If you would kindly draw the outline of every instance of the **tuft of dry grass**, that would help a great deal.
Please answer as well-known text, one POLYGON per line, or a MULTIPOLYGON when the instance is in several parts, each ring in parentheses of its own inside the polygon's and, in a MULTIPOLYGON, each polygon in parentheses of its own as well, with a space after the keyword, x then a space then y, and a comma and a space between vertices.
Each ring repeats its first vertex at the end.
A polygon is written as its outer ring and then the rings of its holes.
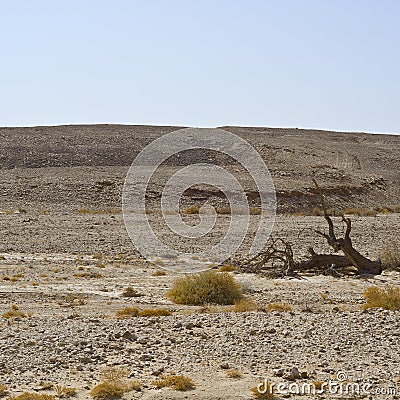
POLYGON ((324 388, 323 387, 327 385, 327 383, 323 381, 315 380, 314 380, 311 382, 313 386, 316 390, 320 390, 324 388))
POLYGON ((12 318, 24 318, 28 316, 23 312, 19 310, 18 306, 14 305, 12 305, 9 311, 5 312, 2 316, 2 317, 7 319, 12 318))
POLYGON ((118 310, 116 314, 117 318, 122 318, 137 317, 139 313, 139 309, 135 307, 125 307, 124 309, 118 310))
POLYGON ((400 310, 400 288, 392 286, 387 285, 386 287, 382 288, 375 286, 368 287, 363 293, 364 298, 366 299, 366 303, 364 306, 365 309, 372 308, 381 308, 393 311, 400 310))
POLYGON ((243 299, 236 301, 234 305, 233 310, 235 312, 245 312, 254 311, 258 309, 258 305, 257 304, 254 300, 247 298, 243 298, 243 299))
POLYGON ((127 375, 128 377, 129 372, 125 369, 117 367, 109 367, 102 370, 102 382, 91 390, 90 394, 94 399, 99 400, 105 400, 118 399, 122 397, 124 393, 134 390, 138 391, 142 390, 142 386, 139 381, 131 380, 126 380, 127 375))
POLYGON ((156 277, 158 276, 162 276, 166 275, 166 272, 162 270, 157 270, 151 275, 156 277))
POLYGON ((97 272, 89 271, 90 272, 77 273, 73 274, 74 277, 85 278, 91 279, 94 278, 102 278, 103 276, 103 275, 97 272))
POLYGON ((117 367, 107 367, 102 370, 101 375, 103 381, 117 381, 121 380, 125 378, 129 375, 129 372, 125 369, 117 367))
POLYGON ((230 305, 243 298, 240 286, 230 274, 225 272, 221 273, 210 270, 200 273, 188 275, 177 279, 174 283, 172 288, 167 293, 167 298, 179 304, 194 305, 216 304, 223 305, 230 305))
POLYGON ((400 270, 400 253, 399 244, 392 240, 392 241, 387 242, 385 246, 383 248, 380 253, 380 258, 382 262, 382 266, 384 269, 391 270, 400 270))
POLYGON ((232 265, 222 265, 219 270, 221 272, 232 272, 236 271, 236 267, 235 267, 232 265))
POLYGON ((191 390, 195 388, 195 384, 191 378, 180 375, 174 376, 176 375, 171 375, 173 376, 168 376, 161 379, 162 380, 153 381, 152 384, 158 389, 165 387, 170 387, 175 390, 182 391, 186 391, 191 390))
POLYGON ((77 395, 77 391, 76 388, 72 387, 66 387, 58 385, 57 384, 54 388, 54 389, 56 393, 56 397, 63 398, 68 398, 73 397, 77 395))
POLYGON ((47 394, 40 394, 32 392, 25 392, 17 396, 9 396, 9 399, 16 400, 55 400, 55 398, 53 395, 47 394))
POLYGON ((141 317, 152 317, 167 316, 171 316, 172 314, 172 312, 167 309, 163 308, 160 308, 156 309, 145 309, 139 312, 138 316, 141 317))
POLYGON ((347 214, 359 216, 371 216, 375 217, 377 214, 377 213, 374 209, 366 208, 348 208, 344 210, 344 214, 347 214))
POLYGON ((292 307, 287 303, 284 303, 277 302, 273 303, 269 303, 266 307, 266 311, 271 312, 271 311, 284 312, 290 312, 292 311, 292 307))
POLYGON ((0 384, 0 397, 2 397, 6 395, 7 394, 7 390, 8 390, 6 385, 2 384, 0 384))
POLYGON ((125 385, 119 382, 107 381, 101 383, 93 388, 90 392, 90 394, 94 399, 103 400, 107 400, 118 399, 122 397, 125 392, 125 385))
POLYGON ((242 379, 243 377, 243 375, 240 370, 236 369, 229 369, 226 371, 226 375, 228 378, 237 379, 242 379))
POLYGON ((195 214, 199 214, 200 206, 196 205, 192 205, 183 210, 183 213, 186 214, 190 215, 195 214))

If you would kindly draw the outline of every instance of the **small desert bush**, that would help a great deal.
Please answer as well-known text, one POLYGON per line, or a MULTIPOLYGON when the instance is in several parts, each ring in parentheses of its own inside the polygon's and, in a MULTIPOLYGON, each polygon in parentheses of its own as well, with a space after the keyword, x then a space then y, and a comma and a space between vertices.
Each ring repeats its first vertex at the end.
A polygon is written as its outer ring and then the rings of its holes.
POLYGON ((371 286, 364 291, 363 295, 366 300, 366 305, 365 303, 364 308, 382 308, 388 310, 400 310, 400 287, 388 286, 381 288, 375 286, 371 286))
POLYGON ((77 391, 76 388, 72 387, 66 387, 58 385, 57 384, 54 388, 57 397, 62 398, 66 398, 73 397, 77 395, 77 391))
POLYGON ((77 273, 73 274, 74 277, 85 278, 91 279, 94 278, 102 278, 102 274, 96 272, 88 271, 90 272, 77 273))
POLYGON ((314 380, 311 382, 313 386, 316 390, 322 391, 320 390, 324 388, 323 387, 327 385, 327 382, 324 381, 314 380))
POLYGON ((181 391, 185 391, 194 389, 195 385, 192 379, 191 378, 179 375, 177 376, 173 375, 171 376, 165 377, 160 380, 154 381, 151 383, 158 389, 165 387, 170 387, 175 390, 181 391))
POLYGON ((151 275, 156 277, 158 276, 162 276, 166 275, 166 272, 162 270, 157 270, 151 275))
POLYGON ((7 393, 7 386, 3 384, 0 384, 0 397, 2 397, 6 395, 7 393))
POLYGON ((126 369, 117 367, 109 367, 102 370, 101 375, 103 381, 119 381, 125 378, 129 375, 129 373, 126 369))
POLYGON ((139 312, 138 316, 143 317, 152 317, 167 316, 171 316, 172 314, 172 312, 167 309, 163 308, 158 308, 160 309, 145 309, 139 312))
POLYGON ((53 395, 47 394, 40 394, 32 392, 25 392, 15 397, 9 397, 9 399, 16 400, 55 400, 55 398, 53 395))
POLYGON ((90 394, 94 399, 103 400, 108 400, 121 398, 123 394, 132 390, 140 391, 142 389, 142 385, 139 381, 127 380, 126 378, 129 374, 127 370, 121 368, 115 367, 110 367, 102 370, 102 382, 91 390, 90 394))
POLYGON ((226 375, 228 378, 237 379, 241 379, 243 378, 243 374, 237 369, 229 369, 226 371, 226 375))
POLYGON ((194 305, 214 304, 227 305, 233 304, 242 298, 241 287, 230 274, 225 272, 221 273, 211 270, 189 275, 177 279, 174 283, 172 288, 167 293, 167 298, 179 304, 194 305))
POLYGON ((233 310, 235 312, 245 312, 257 310, 258 307, 256 302, 254 300, 247 298, 243 298, 243 299, 236 301, 234 305, 233 310))
POLYGON ((376 216, 377 214, 377 213, 374 209, 366 208, 349 208, 344 210, 344 214, 347 214, 359 216, 376 216))
POLYGON ((8 311, 1 316, 4 318, 23 318, 27 316, 25 313, 19 310, 18 306, 14 305, 12 305, 9 311, 8 311))
POLYGON ((287 303, 283 303, 278 302, 274 303, 270 303, 265 307, 266 311, 271 312, 269 311, 286 312, 290 312, 292 311, 292 307, 287 303))
POLYGON ((192 214, 199 214, 200 207, 196 205, 193 205, 188 207, 182 212, 185 214, 191 215, 192 214))
POLYGON ((120 382, 106 381, 96 386, 90 391, 90 395, 95 399, 101 400, 105 400, 118 399, 122 397, 125 392, 125 386, 120 382))
POLYGON ((221 271, 219 272, 231 272, 236 271, 236 267, 235 267, 232 265, 225 265, 221 266, 219 270, 221 271))
POLYGON ((380 254, 380 258, 382 262, 382 265, 384 269, 393 270, 400 270, 400 253, 399 244, 394 241, 389 241, 384 247, 381 252, 380 254))
POLYGON ((137 317, 139 313, 139 309, 135 307, 125 307, 124 309, 118 310, 116 314, 117 318, 122 318, 137 317))

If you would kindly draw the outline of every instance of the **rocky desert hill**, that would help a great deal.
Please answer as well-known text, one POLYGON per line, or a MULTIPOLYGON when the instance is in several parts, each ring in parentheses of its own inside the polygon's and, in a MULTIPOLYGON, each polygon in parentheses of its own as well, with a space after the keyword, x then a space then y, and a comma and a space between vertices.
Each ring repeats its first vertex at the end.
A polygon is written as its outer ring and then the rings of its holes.
MULTIPOLYGON (((123 183, 128 167, 143 147, 164 134, 180 128, 169 126, 104 125, 67 125, 63 126, 48 126, 0 128, 0 178, 2 182, 0 208, 7 209, 15 208, 62 209, 120 207, 123 183)), ((272 175, 277 192, 278 212, 292 212, 313 208, 317 203, 310 177, 314 174, 330 198, 331 206, 341 209, 348 207, 380 207, 400 204, 400 136, 312 130, 251 127, 225 127, 221 128, 238 135, 251 143, 262 156, 272 175)), ((172 159, 165 169, 173 167, 178 163, 189 163, 204 157, 204 153, 195 154, 191 152, 177 161, 172 159)), ((189 193, 188 203, 206 197, 221 197, 220 193, 208 190, 189 193)), ((207 160, 228 165, 230 161, 212 153, 207 155, 207 160)), ((250 199, 257 203, 257 196, 251 196, 254 190, 248 177, 249 184, 246 189, 250 199)), ((158 198, 162 187, 154 186, 152 198, 158 198)))

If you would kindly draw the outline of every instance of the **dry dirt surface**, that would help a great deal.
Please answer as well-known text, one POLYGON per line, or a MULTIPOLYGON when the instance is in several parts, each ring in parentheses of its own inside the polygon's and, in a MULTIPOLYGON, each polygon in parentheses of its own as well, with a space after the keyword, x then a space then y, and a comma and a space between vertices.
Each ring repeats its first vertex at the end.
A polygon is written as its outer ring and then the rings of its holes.
MULTIPOLYGON (((123 395, 123 399, 252 399, 251 388, 267 379, 282 388, 275 398, 315 399, 393 399, 400 398, 400 312, 377 309, 364 310, 363 291, 370 286, 400 285, 398 272, 386 271, 376 277, 304 275, 295 279, 274 279, 248 273, 230 272, 241 285, 246 295, 257 303, 259 311, 233 312, 229 306, 207 307, 176 305, 165 297, 178 275, 145 261, 135 249, 126 232, 121 211, 121 194, 125 175, 136 154, 147 144, 177 127, 95 125, 21 128, 0 128, 0 180, 0 383, 5 385, 9 394, 16 396, 26 391, 57 396, 56 386, 75 387, 77 399, 91 399, 90 390, 100 383, 102 370, 115 366, 127 371, 127 379, 141 381, 142 391, 131 390, 123 395), (185 375, 193 380, 196 388, 183 392, 167 388, 157 389, 152 383, 162 375, 185 375), (125 307, 166 308, 172 312, 171 316, 117 318, 117 312, 125 307), (294 392, 303 385, 331 381, 336 389, 301 395, 294 392), (290 311, 263 311, 269 303, 288 303, 290 311), (23 314, 16 318, 3 318, 13 306, 23 314), (136 290, 136 297, 125 297, 122 292, 129 286, 136 290), (361 394, 346 393, 346 383, 352 388, 361 394), (230 377, 233 369, 241 371, 237 377, 230 377)), ((316 236, 312 229, 327 230, 323 217, 302 215, 319 204, 310 177, 315 176, 326 194, 328 206, 343 209, 353 207, 386 207, 400 204, 400 136, 263 128, 223 127, 247 140, 258 150, 266 162, 277 190, 278 210, 273 236, 286 238, 292 243, 296 259, 305 258, 309 245, 319 252, 331 252, 322 238, 316 236)), ((379 213, 375 216, 353 218, 353 246, 372 259, 378 258, 383 247, 390 240, 399 241, 400 213, 379 213)), ((149 192, 149 221, 156 228, 164 223, 157 207, 164 178, 182 166, 207 158, 241 174, 252 206, 257 207, 257 196, 251 196, 255 189, 234 163, 216 154, 188 153, 177 159, 172 159, 162 167, 149 192)), ((226 200, 210 188, 196 188, 182 200, 184 207, 210 200, 220 206, 226 200)), ((253 214, 249 233, 242 246, 229 262, 235 265, 243 262, 260 217, 253 214)), ((224 233, 230 221, 229 215, 220 215, 211 239, 224 233)), ((339 233, 345 230, 340 217, 332 217, 339 233)), ((196 216, 186 216, 190 223, 196 223, 196 216)))

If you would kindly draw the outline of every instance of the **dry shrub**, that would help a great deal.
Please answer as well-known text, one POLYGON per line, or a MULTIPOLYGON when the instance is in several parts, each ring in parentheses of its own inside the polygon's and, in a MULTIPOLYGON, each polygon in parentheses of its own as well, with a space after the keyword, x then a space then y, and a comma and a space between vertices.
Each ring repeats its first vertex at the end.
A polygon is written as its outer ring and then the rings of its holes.
POLYGON ((377 214, 377 213, 374 209, 368 208, 349 208, 344 210, 344 214, 347 214, 359 216, 374 216, 374 218, 377 214))
POLYGON ((287 303, 283 303, 278 302, 274 303, 271 303, 266 306, 266 311, 271 312, 269 311, 286 312, 290 312, 292 311, 292 307, 287 303))
POLYGON ((133 391, 131 390, 137 391, 141 391, 143 387, 141 382, 137 380, 129 380, 126 386, 126 391, 133 391))
POLYGON ((118 310, 116 314, 117 318, 122 318, 137 317, 139 313, 139 309, 135 307, 125 307, 124 309, 118 310))
POLYGON ((381 252, 380 254, 380 258, 382 262, 382 266, 384 269, 391 270, 400 270, 400 252, 398 243, 394 241, 389 241, 384 247, 381 252))
POLYGON ((4 318, 8 318, 6 319, 13 318, 23 318, 27 316, 25 313, 19 310, 18 306, 14 305, 12 305, 9 311, 8 311, 1 316, 4 318))
POLYGON ((90 272, 77 273, 73 274, 74 277, 85 278, 91 279, 94 278, 102 278, 103 275, 97 272, 89 271, 90 272))
POLYGON ((312 383, 313 387, 317 390, 319 390, 323 389, 323 387, 327 385, 327 383, 323 381, 315 380, 313 380, 312 383))
POLYGON ((107 367, 102 370, 101 376, 103 381, 119 381, 125 378, 129 375, 129 372, 125 369, 117 367, 107 367))
POLYGON ((162 270, 157 270, 151 275, 156 277, 158 276, 162 276, 166 275, 166 272, 162 270))
POLYGON ((380 288, 376 286, 372 286, 366 289, 363 293, 364 298, 366 299, 366 303, 363 308, 381 308, 393 311, 400 310, 400 288, 388 285, 384 288, 380 288))
POLYGON ((73 397, 77 395, 77 391, 76 388, 72 387, 66 387, 58 385, 57 384, 54 388, 57 397, 62 398, 66 398, 73 397))
POLYGON ((125 386, 120 382, 108 381, 101 383, 93 388, 90 392, 90 394, 94 399, 103 400, 118 399, 122 397, 125 391, 125 386))
POLYGON ((108 400, 121 398, 123 394, 132 390, 140 391, 142 388, 141 382, 132 380, 125 380, 129 373, 127 370, 121 368, 115 367, 109 367, 102 370, 102 382, 91 390, 90 394, 94 399, 103 400, 108 400))
POLYGON ((122 292, 122 296, 125 297, 138 297, 143 296, 142 294, 138 292, 133 288, 130 286, 129 286, 122 292))
POLYGON ((185 214, 191 215, 192 214, 199 214, 200 207, 196 205, 193 205, 188 207, 182 212, 185 214))
POLYGON ((181 375, 179 376, 172 375, 172 376, 165 377, 161 380, 153 381, 152 384, 158 389, 165 387, 170 387, 175 390, 181 391, 185 391, 194 389, 195 385, 192 379, 181 375))
POLYGON ((139 312, 138 316, 143 317, 152 317, 167 316, 171 316, 172 314, 172 312, 167 309, 163 308, 158 308, 160 309, 145 309, 139 312))
POLYGON ((172 288, 167 293, 167 298, 179 304, 194 305, 214 304, 227 305, 233 304, 242 298, 241 287, 229 273, 221 273, 209 270, 200 273, 188 275, 177 279, 174 283, 172 288))
POLYGON ((241 379, 243 378, 243 374, 237 369, 228 369, 226 372, 226 374, 228 378, 237 379, 241 379))
POLYGON ((221 271, 219 272, 231 272, 236 271, 236 267, 235 267, 232 265, 222 265, 219 270, 221 271))
POLYGON ((7 386, 3 384, 0 384, 0 397, 2 397, 6 395, 7 393, 7 386))
POLYGON ((53 395, 47 394, 40 394, 32 392, 25 392, 15 397, 14 396, 10 398, 13 400, 55 400, 55 398, 53 395))
POLYGON ((248 298, 244 298, 240 300, 235 302, 233 309, 234 312, 244 312, 253 311, 258 309, 258 305, 257 304, 254 300, 248 298))

